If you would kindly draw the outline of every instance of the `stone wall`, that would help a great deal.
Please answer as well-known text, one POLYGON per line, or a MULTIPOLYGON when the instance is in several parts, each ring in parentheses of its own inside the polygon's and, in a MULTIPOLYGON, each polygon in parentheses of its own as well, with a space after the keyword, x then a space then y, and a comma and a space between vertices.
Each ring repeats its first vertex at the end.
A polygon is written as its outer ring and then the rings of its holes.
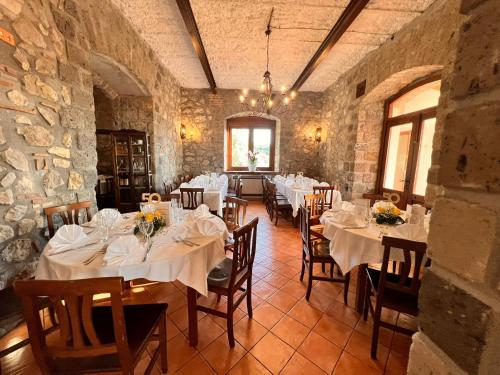
POLYGON ((414 338, 410 353, 409 374, 497 374, 500 367, 500 250, 500 62, 500 30, 498 26, 500 8, 497 0, 463 0, 459 12, 470 17, 458 32, 459 42, 454 63, 449 75, 447 100, 439 106, 440 136, 434 141, 434 150, 428 190, 433 191, 434 206, 429 235, 429 253, 432 258, 432 266, 423 279, 420 303, 420 331, 414 338))
POLYGON ((128 126, 146 126, 153 129, 156 185, 160 189, 163 180, 170 180, 181 171, 182 145, 178 136, 180 125, 180 89, 176 81, 128 23, 108 1, 38 0, 0 0, 0 26, 14 35, 15 45, 0 42, 0 284, 0 289, 9 284, 16 275, 24 277, 32 275, 38 254, 30 249, 30 238, 43 245, 46 222, 43 216, 44 207, 94 198, 94 187, 96 183, 96 145, 93 88, 95 81, 102 80, 92 72, 91 57, 94 52, 103 55, 125 68, 135 77, 140 77, 140 82, 152 96, 146 100, 121 98, 116 102, 128 126), (131 109, 146 105, 150 110, 145 122, 131 109))
POLYGON ((358 197, 363 193, 375 189, 385 100, 415 80, 442 69, 443 87, 446 87, 447 68, 450 64, 456 48, 456 32, 463 20, 456 10, 458 6, 458 0, 438 0, 421 16, 409 23, 382 46, 368 55, 358 64, 346 73, 324 92, 324 104, 323 117, 327 127, 329 136, 326 145, 326 156, 323 160, 322 170, 327 179, 332 181, 341 187, 345 198, 358 197), (356 85, 366 79, 366 94, 356 99, 356 85))
MULTIPOLYGON (((184 171, 196 174, 208 169, 220 172, 224 170, 224 143, 226 119, 241 113, 242 109, 238 99, 239 92, 235 90, 217 90, 216 96, 208 90, 182 89, 182 124, 186 127, 187 137, 184 141, 184 171)), ((302 92, 297 97, 292 108, 287 112, 275 117, 280 128, 279 133, 279 170, 291 173, 302 171, 309 176, 320 176, 319 150, 322 145, 314 141, 315 128, 322 126, 321 110, 322 106, 322 93, 302 92)))

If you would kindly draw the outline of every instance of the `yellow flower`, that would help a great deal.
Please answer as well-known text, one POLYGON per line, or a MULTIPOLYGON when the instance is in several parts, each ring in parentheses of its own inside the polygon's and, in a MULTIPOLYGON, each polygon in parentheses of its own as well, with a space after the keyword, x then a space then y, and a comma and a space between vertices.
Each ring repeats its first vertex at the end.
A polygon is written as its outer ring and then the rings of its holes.
POLYGON ((391 213, 396 216, 399 216, 400 214, 400 209, 396 207, 394 207, 391 209, 391 213))
POLYGON ((147 213, 145 216, 145 220, 148 222, 153 222, 154 218, 154 214, 152 213, 147 213))
POLYGON ((380 214, 381 213, 385 212, 385 208, 381 206, 379 206, 378 208, 377 206, 377 210, 380 214))
POLYGON ((157 218, 161 218, 161 213, 158 211, 155 212, 155 217, 157 218))
POLYGON ((140 211, 140 212, 137 213, 136 216, 139 220, 140 218, 144 217, 144 213, 140 211))

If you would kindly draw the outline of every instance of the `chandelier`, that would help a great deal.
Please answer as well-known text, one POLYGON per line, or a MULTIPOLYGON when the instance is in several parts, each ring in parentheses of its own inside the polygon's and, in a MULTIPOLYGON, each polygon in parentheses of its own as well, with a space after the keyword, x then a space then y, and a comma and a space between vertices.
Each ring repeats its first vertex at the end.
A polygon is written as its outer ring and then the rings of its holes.
POLYGON ((289 91, 285 86, 281 86, 280 92, 274 92, 273 89, 271 74, 269 70, 269 47, 270 37, 272 30, 271 22, 274 10, 273 6, 269 19, 265 33, 267 41, 266 46, 266 68, 260 88, 255 97, 251 95, 248 89, 241 90, 239 97, 242 112, 247 112, 252 116, 260 116, 273 113, 276 114, 284 114, 292 105, 292 103, 296 96, 296 92, 293 90, 289 91))

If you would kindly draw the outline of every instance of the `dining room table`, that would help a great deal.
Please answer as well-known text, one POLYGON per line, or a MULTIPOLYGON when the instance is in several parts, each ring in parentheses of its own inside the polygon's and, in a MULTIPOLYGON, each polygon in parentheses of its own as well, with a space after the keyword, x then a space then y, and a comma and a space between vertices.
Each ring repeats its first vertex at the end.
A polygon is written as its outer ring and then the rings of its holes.
MULTIPOLYGON (((161 228, 152 236, 148 246, 140 240, 142 244, 126 251, 123 257, 115 257, 106 262, 107 254, 118 243, 127 248, 127 243, 133 244, 142 236, 134 234, 136 220, 136 213, 121 214, 123 219, 111 231, 106 241, 103 240, 100 228, 87 223, 80 226, 88 237, 73 247, 67 246, 65 251, 54 253, 51 248, 51 239, 41 254, 35 274, 35 279, 46 280, 70 280, 105 277, 123 277, 125 281, 144 279, 154 282, 172 282, 178 280, 187 287, 187 298, 188 306, 194 306, 198 295, 208 296, 207 276, 225 258, 224 241, 229 235, 224 221, 215 215, 208 214, 196 219, 194 211, 182 210, 184 217, 176 223, 161 228)), ((196 346, 198 341, 197 319, 195 309, 188 309, 189 333, 190 346, 196 346)))
POLYGON ((227 175, 221 174, 222 175, 214 174, 209 175, 200 175, 195 177, 189 182, 182 183, 178 189, 174 190, 171 194, 180 194, 180 188, 204 188, 203 199, 203 203, 207 205, 212 212, 217 212, 218 215, 222 217, 223 213, 224 202, 228 189, 228 179, 227 175))
MULTIPOLYGON (((297 217, 300 205, 305 203, 305 195, 313 194, 315 186, 329 186, 329 184, 325 182, 319 182, 311 178, 305 177, 286 177, 277 175, 274 179, 274 184, 275 182, 277 192, 286 197, 292 208, 292 213, 293 217, 297 217)), ((343 201, 342 200, 341 193, 337 190, 328 193, 333 195, 332 203, 343 201)), ((327 202, 331 197, 327 197, 327 202)))
MULTIPOLYGON (((320 223, 324 225, 322 236, 330 241, 329 248, 330 255, 335 261, 343 274, 345 274, 358 267, 356 290, 355 308, 357 312, 362 313, 364 305, 366 284, 367 283, 366 270, 369 264, 381 264, 383 259, 384 249, 382 242, 383 236, 391 236, 397 226, 391 225, 377 224, 373 219, 363 225, 354 225, 350 224, 344 225, 335 220, 335 213, 339 211, 335 210, 326 210, 320 218, 320 223)), ((390 260, 398 262, 404 261, 404 255, 401 249, 392 248, 390 254, 390 260)), ((421 240, 426 242, 426 234, 421 240)), ((405 238, 414 240, 416 238, 405 238)), ((406 214, 402 212, 403 217, 406 214)))

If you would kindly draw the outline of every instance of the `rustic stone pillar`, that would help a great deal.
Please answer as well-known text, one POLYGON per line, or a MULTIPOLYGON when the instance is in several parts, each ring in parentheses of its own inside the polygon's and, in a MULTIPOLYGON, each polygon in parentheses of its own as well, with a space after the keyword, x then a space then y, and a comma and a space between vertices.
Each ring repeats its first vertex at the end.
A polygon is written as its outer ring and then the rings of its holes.
POLYGON ((500 30, 498 22, 500 18, 500 5, 498 0, 463 0, 459 12, 470 17, 459 31, 457 56, 449 82, 449 96, 447 102, 440 105, 440 111, 446 111, 447 115, 441 117, 440 136, 435 142, 433 166, 429 175, 429 190, 436 196, 429 236, 429 253, 432 259, 432 266, 424 278, 420 299, 420 332, 413 337, 408 370, 408 374, 497 374, 500 370, 500 30))

